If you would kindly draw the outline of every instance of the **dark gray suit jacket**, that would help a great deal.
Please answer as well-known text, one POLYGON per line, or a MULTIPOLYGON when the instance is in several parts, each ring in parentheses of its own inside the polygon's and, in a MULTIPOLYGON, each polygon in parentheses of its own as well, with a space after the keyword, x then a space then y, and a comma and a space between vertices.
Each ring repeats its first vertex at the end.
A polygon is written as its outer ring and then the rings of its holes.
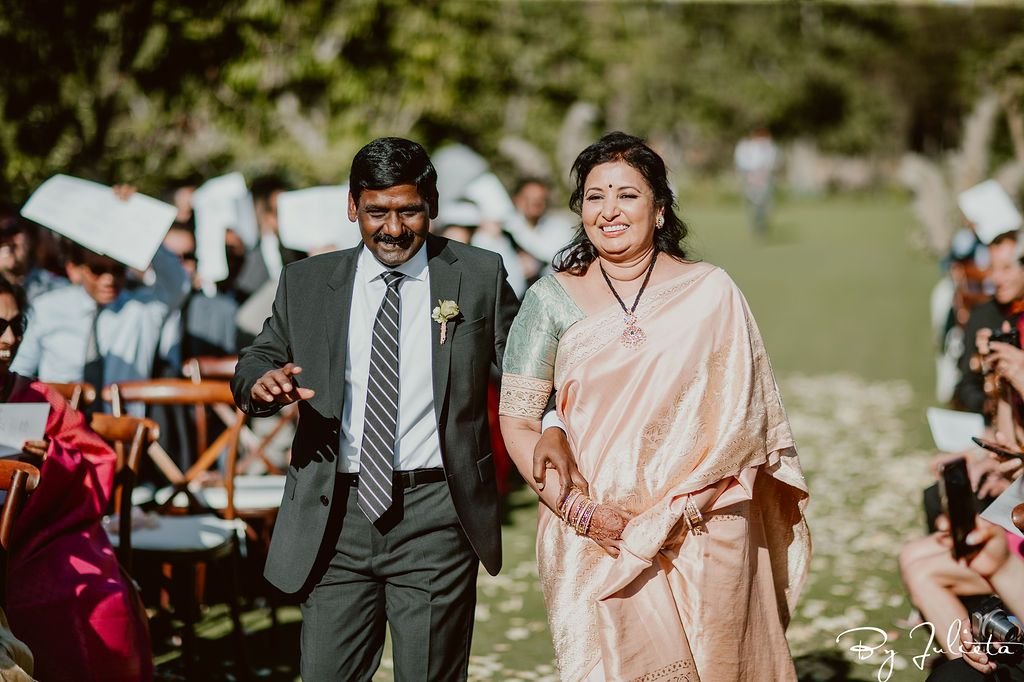
MULTIPOLYGON (((236 402, 248 415, 267 416, 280 408, 253 406, 249 394, 256 381, 267 371, 293 361, 303 369, 296 383, 316 391, 314 398, 299 403, 299 417, 281 510, 277 520, 265 571, 266 579, 285 592, 298 592, 306 582, 323 540, 333 496, 339 446, 352 291, 359 247, 314 257, 285 266, 271 316, 251 346, 241 352, 232 386, 236 402)), ((456 300, 462 313, 454 324, 449 323, 447 342, 440 344, 438 323, 432 323, 432 354, 434 402, 443 461, 451 495, 466 535, 489 574, 497 574, 501 564, 499 511, 486 410, 489 371, 492 364, 501 365, 507 334, 519 305, 498 255, 431 235, 427 241, 431 301, 456 300)))

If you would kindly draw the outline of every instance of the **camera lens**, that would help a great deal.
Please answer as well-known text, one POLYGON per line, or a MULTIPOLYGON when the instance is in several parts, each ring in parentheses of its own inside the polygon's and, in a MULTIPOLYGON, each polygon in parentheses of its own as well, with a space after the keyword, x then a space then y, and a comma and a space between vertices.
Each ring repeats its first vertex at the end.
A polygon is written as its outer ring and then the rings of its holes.
POLYGON ((1001 609, 996 609, 987 614, 982 623, 981 634, 983 639, 997 642, 1024 643, 1024 633, 1021 629, 1020 623, 1015 617, 1011 616, 1001 609))

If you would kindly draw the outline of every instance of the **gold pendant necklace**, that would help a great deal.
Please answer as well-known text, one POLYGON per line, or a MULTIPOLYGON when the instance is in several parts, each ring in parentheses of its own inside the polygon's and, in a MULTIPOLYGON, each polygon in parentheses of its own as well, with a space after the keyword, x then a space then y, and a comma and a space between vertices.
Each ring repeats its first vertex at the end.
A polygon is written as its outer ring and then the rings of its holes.
POLYGON ((599 267, 608 287, 623 310, 624 329, 620 338, 621 343, 625 348, 636 349, 643 345, 647 339, 647 334, 637 325, 637 317, 635 313, 641 297, 651 277, 657 256, 658 251, 655 251, 641 286, 631 307, 627 309, 625 304, 617 292, 599 260, 599 267))

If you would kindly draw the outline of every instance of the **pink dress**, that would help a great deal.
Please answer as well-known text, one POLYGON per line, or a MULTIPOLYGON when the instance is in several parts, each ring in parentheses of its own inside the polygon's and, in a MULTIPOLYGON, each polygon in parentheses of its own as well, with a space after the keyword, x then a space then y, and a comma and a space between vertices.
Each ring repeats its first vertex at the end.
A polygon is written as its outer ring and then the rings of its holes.
POLYGON ((48 682, 59 680, 152 680, 153 672, 152 655, 144 613, 136 591, 123 574, 101 522, 113 485, 117 455, 85 425, 84 417, 47 385, 17 376, 10 403, 50 403, 51 409, 45 433, 51 444, 41 470, 41 482, 26 504, 13 530, 8 569, 8 615, 12 631, 30 647, 35 659, 35 677, 48 682))

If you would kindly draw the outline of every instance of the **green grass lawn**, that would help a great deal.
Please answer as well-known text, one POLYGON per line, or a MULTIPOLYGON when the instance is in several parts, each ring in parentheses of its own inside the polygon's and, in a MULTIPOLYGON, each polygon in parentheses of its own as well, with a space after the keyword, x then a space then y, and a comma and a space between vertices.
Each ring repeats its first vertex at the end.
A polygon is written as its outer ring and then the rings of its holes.
MULTIPOLYGON (((929 442, 922 409, 933 402, 933 361, 927 297, 939 274, 933 259, 909 249, 907 237, 913 222, 905 197, 882 195, 817 199, 789 199, 777 205, 770 234, 760 243, 747 233, 742 205, 683 199, 682 214, 690 226, 693 254, 725 268, 742 288, 761 327, 784 394, 812 494, 809 516, 816 546, 812 574, 789 634, 802 679, 875 679, 880 659, 863 663, 844 658, 833 638, 848 627, 873 626, 890 631, 896 651, 894 680, 923 678, 909 663, 924 643, 908 641, 898 622, 910 612, 898 580, 895 556, 901 539, 920 531, 919 490, 926 481, 929 442)), ((512 523, 504 530, 505 568, 497 578, 481 575, 471 674, 472 679, 523 680, 557 679, 534 567, 535 505, 526 492, 513 496, 512 523)), ((271 635, 264 613, 250 613, 252 661, 276 679, 296 679, 297 610, 283 609, 285 626, 271 635)), ((207 654, 223 659, 229 651, 222 609, 212 609, 204 621, 207 654)), ((162 650, 162 670, 172 671, 176 651, 162 650)), ((387 659, 377 679, 392 679, 387 659)))
POLYGON ((743 216, 736 205, 689 205, 681 210, 691 227, 691 242, 697 255, 726 269, 744 291, 761 328, 776 371, 781 375, 850 372, 868 380, 908 380, 917 392, 930 396, 933 373, 928 315, 928 294, 938 278, 938 267, 931 257, 909 249, 907 236, 914 222, 905 198, 887 196, 788 201, 777 208, 770 235, 764 243, 756 243, 744 229, 743 216))

